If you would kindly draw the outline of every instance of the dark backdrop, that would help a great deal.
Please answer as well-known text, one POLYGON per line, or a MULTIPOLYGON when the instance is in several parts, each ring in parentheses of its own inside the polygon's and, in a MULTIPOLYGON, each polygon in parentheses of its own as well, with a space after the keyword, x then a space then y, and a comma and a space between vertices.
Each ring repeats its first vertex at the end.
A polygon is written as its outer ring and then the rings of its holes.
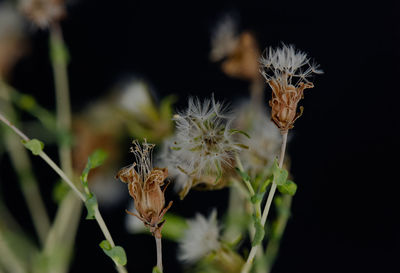
MULTIPOLYGON (((207 4, 190 1, 184 4, 165 2, 161 4, 150 1, 88 0, 72 3, 68 10, 69 15, 62 25, 71 56, 70 73, 72 105, 74 111, 80 111, 90 102, 104 95, 117 80, 132 73, 138 74, 150 81, 161 96, 171 93, 179 94, 179 105, 185 105, 188 95, 207 96, 213 92, 217 98, 229 101, 246 96, 247 83, 229 78, 222 73, 217 64, 209 63, 210 32, 217 19, 227 11, 233 11, 239 16, 242 29, 252 29, 263 46, 277 46, 281 42, 292 43, 309 53, 326 73, 316 78, 314 89, 307 91, 304 102, 305 112, 296 124, 288 150, 292 160, 292 173, 299 187, 293 203, 293 215, 289 222, 282 244, 280 256, 272 272, 399 272, 398 259, 400 253, 398 215, 398 118, 399 34, 399 5, 389 2, 359 3, 332 1, 322 1, 318 3, 271 1, 233 3, 222 1, 207 4)), ((48 44, 46 31, 36 31, 31 34, 33 40, 31 53, 18 64, 12 83, 22 91, 34 94, 40 103, 54 110, 50 64, 47 56, 48 44)), ((148 272, 155 263, 155 245, 152 237, 129 235, 124 228, 124 213, 127 201, 113 210, 103 212, 117 243, 126 248, 129 262, 128 267, 132 272, 148 272)), ((113 272, 113 266, 98 246, 103 237, 95 223, 82 219, 75 249, 75 256, 71 272, 113 272)), ((176 201, 173 210, 190 217, 196 210, 206 212, 215 205, 221 210, 226 206, 226 190, 216 192, 194 193, 183 202, 176 201)), ((180 272, 175 256, 176 247, 174 243, 164 242, 164 265, 166 272, 180 272)), ((16 208, 21 222, 29 228, 29 216, 21 209, 16 208)), ((36 163, 46 171, 44 164, 36 163)), ((7 166, 2 164, 2 172, 7 166)))

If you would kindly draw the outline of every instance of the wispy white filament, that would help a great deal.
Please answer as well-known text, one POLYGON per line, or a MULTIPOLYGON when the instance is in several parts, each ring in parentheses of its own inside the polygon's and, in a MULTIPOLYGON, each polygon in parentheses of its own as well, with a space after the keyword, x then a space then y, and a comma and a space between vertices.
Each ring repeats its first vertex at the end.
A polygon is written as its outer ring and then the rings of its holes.
POLYGON ((306 53, 295 49, 293 45, 287 45, 283 44, 282 47, 274 49, 275 48, 270 47, 266 49, 264 55, 260 60, 262 72, 261 72, 267 81, 274 79, 283 84, 291 84, 295 86, 301 82, 308 82, 307 78, 313 73, 318 74, 324 73, 322 70, 318 69, 319 65, 312 63, 306 53))

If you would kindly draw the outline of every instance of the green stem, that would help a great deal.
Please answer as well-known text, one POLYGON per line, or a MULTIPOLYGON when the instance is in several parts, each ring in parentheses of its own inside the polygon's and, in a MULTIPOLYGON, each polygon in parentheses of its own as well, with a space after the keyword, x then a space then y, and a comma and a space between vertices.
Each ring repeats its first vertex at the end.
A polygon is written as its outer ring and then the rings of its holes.
MULTIPOLYGON (((56 106, 56 118, 59 146, 58 148, 61 168, 68 178, 74 176, 72 161, 71 145, 68 136, 71 131, 71 119, 70 98, 68 74, 67 68, 68 66, 68 51, 64 41, 62 31, 58 22, 53 22, 50 26, 50 57, 52 65, 55 88, 56 106)), ((45 249, 50 257, 54 255, 52 249, 57 246, 63 245, 63 252, 59 256, 59 261, 49 268, 49 272, 55 272, 60 273, 67 272, 74 243, 81 213, 82 204, 76 202, 76 198, 70 193, 61 203, 49 237, 45 249), (60 232, 64 230, 68 232, 60 232)), ((81 192, 74 186, 72 188, 84 202, 85 199, 81 192)))
POLYGON ((292 196, 288 195, 283 195, 281 207, 278 210, 278 214, 275 228, 273 232, 273 235, 269 241, 267 247, 265 254, 266 262, 267 262, 266 269, 269 273, 271 269, 277 256, 279 251, 280 243, 281 239, 286 227, 290 214, 290 210, 292 202, 292 196))
MULTIPOLYGON (((75 185, 61 169, 56 165, 53 160, 46 155, 42 150, 39 155, 61 178, 65 181, 80 199, 84 202, 86 202, 86 196, 81 192, 77 189, 75 185)), ((106 239, 110 242, 111 246, 115 246, 110 233, 97 207, 95 213, 95 217, 106 239)), ((30 139, 22 132, 17 128, 7 119, 0 113, 0 120, 13 130, 16 134, 20 136, 24 141, 30 141, 30 139)), ((118 265, 117 268, 118 272, 123 273, 127 272, 123 266, 118 265)))
MULTIPOLYGON (((274 180, 268 195, 267 201, 262 214, 261 221, 261 225, 264 227, 268 216, 271 205, 276 189, 277 186, 274 180)), ((250 252, 245 264, 242 269, 241 273, 248 273, 253 265, 253 261, 259 247, 259 245, 256 245, 251 248, 250 252)), ((283 134, 282 132, 282 142, 280 155, 279 160, 279 167, 282 168, 284 159, 287 141, 287 136, 288 132, 284 132, 283 134)))
MULTIPOLYGON (((8 152, 13 166, 18 176, 18 180, 29 211, 35 228, 42 246, 43 245, 50 227, 50 221, 43 201, 40 192, 38 185, 33 173, 29 157, 27 151, 22 147, 17 139, 12 136, 10 132, 6 132, 5 139, 6 148, 8 152)), ((7 85, 0 81, 0 89, 2 89, 6 100, 4 108, 8 113, 8 115, 16 122, 17 116, 9 100, 7 85)))
MULTIPOLYGON (((61 29, 59 23, 53 23, 50 28, 50 35, 51 59, 53 71, 56 96, 57 125, 60 132, 65 132, 69 133, 71 128, 71 120, 70 97, 68 77, 67 66, 67 52, 61 29)), ((61 167, 69 177, 73 175, 72 160, 70 144, 65 141, 61 140, 59 148, 60 159, 61 167)))

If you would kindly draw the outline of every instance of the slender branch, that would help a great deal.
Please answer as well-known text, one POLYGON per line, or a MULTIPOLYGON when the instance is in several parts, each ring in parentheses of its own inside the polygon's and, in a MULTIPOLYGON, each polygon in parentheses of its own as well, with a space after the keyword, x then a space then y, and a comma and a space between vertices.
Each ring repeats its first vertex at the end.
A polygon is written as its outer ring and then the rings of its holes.
MULTIPOLYGON (((10 159, 18 176, 18 180, 29 211, 35 228, 42 246, 45 241, 45 239, 50 227, 50 221, 42 198, 40 192, 37 181, 33 175, 31 163, 29 159, 28 152, 22 147, 17 139, 13 136, 11 132, 7 132, 5 135, 5 140, 6 148, 9 154, 10 159)), ((6 102, 4 108, 13 121, 17 121, 17 116, 10 101, 8 85, 0 80, 0 90, 5 98, 6 102)))
POLYGON ((279 251, 281 239, 286 227, 290 214, 290 209, 292 202, 292 196, 288 195, 283 195, 282 199, 282 203, 280 208, 278 208, 279 212, 276 221, 276 225, 273 232, 273 235, 269 241, 267 247, 265 254, 265 258, 267 263, 266 268, 268 273, 271 271, 273 265, 279 251))
MULTIPOLYGON (((53 53, 51 57, 54 78, 56 97, 57 126, 60 131, 69 133, 71 128, 71 120, 70 97, 68 78, 66 54, 66 49, 61 29, 59 23, 53 23, 50 28, 50 40, 53 53)), ((72 160, 70 145, 64 141, 61 141, 59 148, 60 159, 61 167, 69 177, 73 175, 72 160)))
POLYGON ((162 255, 162 245, 161 238, 155 237, 157 252, 157 266, 160 271, 163 272, 162 255))
MULTIPOLYGON (((86 196, 81 192, 77 188, 74 184, 68 177, 42 150, 39 155, 63 180, 67 183, 80 199, 84 202, 86 201, 86 196)), ((98 207, 95 212, 95 217, 106 239, 107 239, 113 248, 115 245, 110 233, 98 209, 98 207)), ((0 113, 0 120, 8 126, 17 134, 26 141, 30 140, 26 135, 13 125, 0 113)), ((117 268, 118 272, 123 273, 127 272, 123 266, 118 265, 117 268)))
POLYGON ((9 127, 19 136, 24 140, 27 141, 31 140, 30 139, 16 127, 7 119, 0 113, 0 121, 1 121, 7 125, 9 127))
MULTIPOLYGON (((268 215, 271 205, 276 189, 277 186, 275 182, 275 178, 274 178, 267 200, 266 204, 263 211, 261 219, 261 224, 264 228, 265 223, 267 219, 268 215)), ((253 263, 254 258, 257 252, 259 245, 252 247, 246 262, 242 269, 241 273, 248 273, 250 270, 253 263)), ((282 168, 286 149, 287 140, 287 136, 288 132, 284 132, 283 134, 282 132, 282 142, 280 155, 279 160, 279 167, 282 168)))
POLYGON ((86 201, 86 197, 84 195, 75 185, 69 178, 54 162, 51 158, 49 158, 47 154, 42 151, 39 155, 59 176, 63 179, 76 194, 84 203, 86 201))

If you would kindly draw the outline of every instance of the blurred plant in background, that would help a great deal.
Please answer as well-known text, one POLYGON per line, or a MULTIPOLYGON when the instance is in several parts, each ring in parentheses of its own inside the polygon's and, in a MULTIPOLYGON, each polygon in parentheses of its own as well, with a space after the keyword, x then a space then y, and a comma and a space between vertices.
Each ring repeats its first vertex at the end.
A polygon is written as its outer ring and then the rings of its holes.
POLYGON ((258 43, 253 33, 249 29, 238 34, 238 24, 232 16, 226 16, 217 25, 211 37, 210 60, 219 64, 226 75, 249 82, 249 99, 243 99, 229 107, 212 97, 208 99, 189 98, 187 109, 175 112, 173 107, 178 98, 173 95, 158 98, 150 83, 138 78, 116 85, 106 96, 95 99, 80 112, 71 113, 68 67, 70 57, 59 21, 67 16, 65 2, 60 0, 22 0, 19 8, 36 27, 49 32, 49 56, 52 68, 55 88, 55 113, 44 108, 31 96, 18 91, 9 84, 8 80, 14 65, 27 49, 27 37, 21 16, 12 5, 0 4, 0 110, 2 149, 7 152, 15 172, 37 236, 34 241, 18 223, 2 197, 6 192, 0 192, 0 272, 68 272, 73 256, 73 248, 83 205, 88 209, 86 219, 96 221, 105 238, 99 245, 106 255, 111 258, 118 272, 127 272, 127 261, 137 262, 141 257, 127 256, 123 248, 115 244, 99 210, 99 203, 105 208, 116 206, 126 195, 126 189, 113 178, 125 158, 127 139, 136 139, 133 143, 134 163, 118 172, 117 177, 127 184, 132 199, 126 220, 127 229, 132 233, 150 233, 155 236, 157 263, 152 272, 163 272, 161 238, 178 243, 178 258, 187 272, 270 272, 279 251, 280 241, 289 218, 292 198, 298 188, 288 172, 289 161, 285 154, 288 131, 298 117, 297 106, 305 88, 314 87, 309 76, 321 73, 306 54, 286 45, 276 49, 269 48, 262 59, 258 43), (228 209, 217 217, 217 210, 213 210, 208 217, 199 214, 189 220, 168 210, 173 202, 165 205, 165 189, 170 181, 183 202, 191 198, 190 190, 210 191, 225 188, 229 193, 228 209), (50 216, 39 185, 50 181, 38 181, 28 151, 42 159, 61 177, 62 181, 53 181, 53 198, 58 206, 54 217, 50 216), (26 113, 37 122, 36 130, 27 131, 57 148, 60 167, 44 152, 44 143, 25 134, 26 125, 20 114, 26 113), (272 122, 263 101, 265 87, 263 77, 272 90, 272 122), (151 155, 155 143, 159 146, 154 168, 151 155), (271 219, 268 215, 272 204, 276 211, 271 219))

